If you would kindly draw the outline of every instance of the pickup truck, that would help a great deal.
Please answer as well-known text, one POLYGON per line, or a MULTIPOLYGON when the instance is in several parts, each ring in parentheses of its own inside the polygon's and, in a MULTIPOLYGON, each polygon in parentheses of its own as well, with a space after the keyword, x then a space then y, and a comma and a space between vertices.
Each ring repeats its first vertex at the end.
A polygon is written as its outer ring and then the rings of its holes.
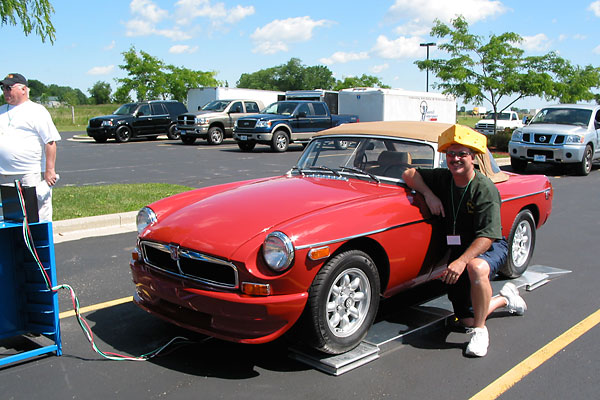
POLYGON ((238 119, 235 125, 233 137, 242 151, 252 151, 257 143, 270 145, 274 152, 285 152, 291 143, 307 144, 315 133, 344 123, 358 122, 359 118, 355 115, 332 115, 326 103, 321 101, 279 101, 270 105, 259 114, 238 119))
POLYGON ((523 126, 523 123, 516 112, 511 111, 509 112, 505 112, 497 113, 496 127, 496 131, 494 131, 494 114, 495 113, 491 112, 485 115, 484 119, 478 121, 475 126, 475 130, 481 133, 488 135, 492 135, 496 132, 504 132, 505 129, 515 129, 523 126))
POLYGON ((231 100, 214 100, 201 107, 199 111, 195 113, 187 113, 179 115, 177 121, 177 129, 180 135, 182 142, 189 145, 194 144, 197 138, 207 139, 208 143, 214 145, 218 145, 222 143, 225 137, 232 137, 233 133, 233 127, 238 118, 252 114, 259 113, 263 106, 262 102, 255 100, 233 99, 231 100))
POLYGON ((570 104, 543 107, 527 125, 514 131, 508 147, 513 171, 521 172, 526 169, 528 162, 552 164, 567 164, 575 167, 578 175, 589 175, 593 162, 600 160, 600 105, 570 104))

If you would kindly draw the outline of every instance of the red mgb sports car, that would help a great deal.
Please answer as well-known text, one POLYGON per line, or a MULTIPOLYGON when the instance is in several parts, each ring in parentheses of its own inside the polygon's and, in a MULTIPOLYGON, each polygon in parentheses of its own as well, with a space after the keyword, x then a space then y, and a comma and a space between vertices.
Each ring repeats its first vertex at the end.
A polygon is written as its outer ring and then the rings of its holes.
MULTIPOLYGON (((310 142, 294 167, 283 176, 232 183, 190 191, 158 201, 142 209, 138 216, 139 238, 131 262, 133 280, 136 286, 135 301, 141 308, 174 324, 218 338, 242 343, 261 343, 275 340, 296 325, 303 334, 295 336, 314 348, 327 353, 342 353, 358 345, 374 321, 380 299, 437 277, 446 265, 445 241, 439 220, 431 215, 421 195, 410 190, 401 179, 402 173, 408 167, 445 167, 445 157, 437 151, 437 137, 454 125, 425 122, 369 122, 344 125, 322 132, 310 142)), ((478 156, 478 169, 496 183, 502 198, 502 228, 509 241, 509 260, 501 272, 508 277, 517 277, 525 271, 533 252, 537 228, 545 223, 551 213, 553 190, 546 176, 525 176, 502 172, 488 153, 478 156)))

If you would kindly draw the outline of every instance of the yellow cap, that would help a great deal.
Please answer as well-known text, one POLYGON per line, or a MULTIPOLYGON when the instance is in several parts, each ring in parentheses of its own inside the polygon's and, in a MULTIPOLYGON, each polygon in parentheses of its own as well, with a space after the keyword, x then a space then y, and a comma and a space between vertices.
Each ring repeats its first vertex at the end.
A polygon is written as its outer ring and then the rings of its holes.
POLYGON ((440 135, 438 139, 438 152, 446 152, 447 148, 453 144, 459 144, 468 147, 478 153, 486 153, 487 144, 487 140, 486 136, 468 127, 458 124, 454 124, 440 135))

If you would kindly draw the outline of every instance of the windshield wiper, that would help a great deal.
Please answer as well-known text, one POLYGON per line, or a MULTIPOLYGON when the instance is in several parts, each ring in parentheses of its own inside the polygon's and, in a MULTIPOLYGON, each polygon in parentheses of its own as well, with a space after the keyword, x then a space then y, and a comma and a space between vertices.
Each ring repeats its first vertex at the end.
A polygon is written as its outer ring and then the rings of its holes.
POLYGON ((313 166, 309 168, 313 169, 324 170, 330 172, 335 175, 338 176, 340 176, 339 172, 329 167, 325 166, 313 166))
POLYGON ((359 174, 367 175, 368 176, 372 179, 378 183, 380 183, 380 179, 376 176, 366 171, 359 168, 346 166, 340 166, 341 169, 353 172, 359 174))

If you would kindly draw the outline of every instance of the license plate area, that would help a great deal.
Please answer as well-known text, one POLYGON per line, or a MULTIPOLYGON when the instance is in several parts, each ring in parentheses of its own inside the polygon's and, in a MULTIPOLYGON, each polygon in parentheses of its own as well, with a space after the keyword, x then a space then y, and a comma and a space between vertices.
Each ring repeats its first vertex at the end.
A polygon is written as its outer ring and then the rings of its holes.
POLYGON ((546 160, 546 155, 545 155, 538 154, 534 155, 534 162, 545 162, 546 160))

